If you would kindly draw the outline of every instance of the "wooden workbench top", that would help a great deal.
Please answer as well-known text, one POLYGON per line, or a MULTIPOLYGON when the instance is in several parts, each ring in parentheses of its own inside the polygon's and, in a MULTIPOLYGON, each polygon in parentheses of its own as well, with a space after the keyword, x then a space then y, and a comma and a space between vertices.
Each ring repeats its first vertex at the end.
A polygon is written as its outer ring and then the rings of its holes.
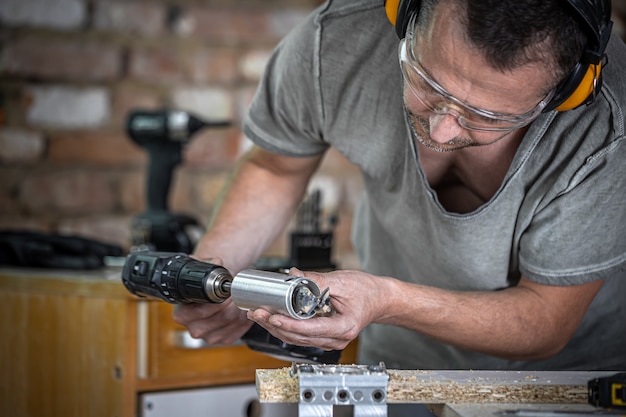
POLYGON ((106 266, 102 268, 91 270, 48 269, 40 268, 0 267, 0 290, 5 291, 28 293, 63 295, 74 295, 113 298, 138 299, 127 291, 121 281, 121 267, 106 266))

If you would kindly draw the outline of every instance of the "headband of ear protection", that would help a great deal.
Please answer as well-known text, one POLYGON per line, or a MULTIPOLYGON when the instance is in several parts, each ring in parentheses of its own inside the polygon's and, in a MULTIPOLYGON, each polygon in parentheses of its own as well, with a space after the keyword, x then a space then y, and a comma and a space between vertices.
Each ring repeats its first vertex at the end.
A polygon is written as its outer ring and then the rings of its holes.
MULTIPOLYGON (((588 37, 588 42, 581 58, 568 75, 556 88, 553 97, 544 110, 549 111, 555 109, 560 112, 576 108, 583 104, 591 103, 602 86, 601 69, 605 55, 605 50, 611 34, 612 25, 611 16, 611 0, 566 0, 588 37)), ((414 14, 420 13, 421 0, 385 0, 385 8, 388 19, 394 25, 397 36, 401 39, 405 36, 408 24, 414 14)))

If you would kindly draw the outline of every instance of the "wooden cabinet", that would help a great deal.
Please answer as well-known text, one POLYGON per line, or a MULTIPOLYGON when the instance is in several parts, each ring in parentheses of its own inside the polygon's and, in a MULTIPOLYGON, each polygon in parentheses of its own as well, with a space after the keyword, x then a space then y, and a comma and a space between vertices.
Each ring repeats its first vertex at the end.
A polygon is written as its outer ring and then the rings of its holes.
MULTIPOLYGON (((251 351, 244 345, 190 349, 178 346, 176 342, 177 332, 185 330, 171 320, 172 306, 163 302, 138 299, 126 291, 120 280, 120 269, 110 268, 97 271, 52 271, 29 269, 0 268, 0 415, 18 417, 131 417, 137 414, 137 398, 140 393, 192 387, 201 387, 254 382, 255 369, 285 367, 288 363, 251 351)), ((354 345, 343 353, 342 363, 353 363, 355 350, 354 345)))

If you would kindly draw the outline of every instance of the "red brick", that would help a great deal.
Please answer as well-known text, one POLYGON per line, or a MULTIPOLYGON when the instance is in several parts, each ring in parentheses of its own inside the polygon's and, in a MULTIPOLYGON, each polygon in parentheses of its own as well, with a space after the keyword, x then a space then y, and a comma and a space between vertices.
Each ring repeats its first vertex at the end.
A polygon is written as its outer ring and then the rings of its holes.
POLYGON ((93 23, 95 28, 101 30, 119 33, 125 33, 152 36, 159 35, 164 32, 166 19, 165 18, 166 13, 165 4, 142 2, 100 1, 95 3, 93 23))
POLYGON ((236 93, 236 115, 239 121, 244 120, 255 94, 256 90, 256 86, 251 85, 239 89, 236 93))
POLYGON ((53 231, 54 227, 52 220, 38 217, 7 216, 2 216, 0 219, 0 229, 7 230, 26 230, 43 232, 45 233, 53 231))
POLYGON ((137 145, 122 131, 100 131, 82 130, 80 131, 69 131, 57 133, 52 135, 49 142, 49 160, 57 164, 74 164, 112 166, 145 165, 147 159, 145 150, 137 145))
POLYGON ((17 166, 12 166, 0 165, 0 212, 1 214, 0 219, 2 219, 8 214, 19 214, 21 210, 18 202, 15 197, 19 188, 20 183, 28 169, 17 166))
POLYGON ((80 28, 85 23, 87 15, 86 1, 82 0, 3 0, 0 3, 0 21, 8 25, 19 25, 47 27, 64 30, 80 28))
POLYGON ((271 15, 265 8, 259 7, 222 8, 214 7, 196 7, 192 6, 187 9, 182 17, 189 26, 189 37, 215 40, 227 44, 233 44, 245 42, 275 42, 280 39, 272 33, 271 15))
POLYGON ((108 89, 100 87, 79 87, 67 85, 31 85, 24 92, 24 101, 28 103, 28 107, 26 116, 28 123, 32 125, 53 128, 76 128, 99 127, 105 124, 110 119, 110 101, 108 89))
POLYGON ((119 187, 121 211, 132 213, 137 214, 146 210, 147 192, 147 166, 140 169, 135 169, 120 176, 118 180, 119 187))
POLYGON ((121 74, 121 52, 119 47, 101 42, 78 39, 42 38, 41 36, 27 35, 7 44, 0 63, 1 73, 25 77, 34 77, 47 79, 99 81, 116 79, 121 74))
POLYGON ((239 62, 239 70, 245 80, 257 82, 261 77, 269 59, 272 50, 266 49, 261 50, 259 49, 255 49, 243 54, 239 62))
POLYGON ((181 50, 176 49, 172 47, 148 47, 142 48, 136 47, 130 52, 129 71, 128 76, 133 79, 143 82, 153 82, 161 84, 167 84, 182 81, 185 77, 185 58, 181 50))
POLYGON ((169 192, 168 206, 169 210, 175 213, 180 213, 189 215, 195 218, 199 221, 198 211, 194 204, 192 193, 192 188, 193 184, 197 179, 197 173, 184 166, 180 166, 173 172, 172 183, 169 192))
POLYGON ((35 131, 17 128, 4 127, 6 128, 0 128, 0 161, 7 162, 18 162, 31 163, 39 161, 42 157, 45 149, 45 139, 42 132, 35 131))
POLYGON ((162 107, 162 101, 159 94, 152 89, 126 84, 118 84, 114 89, 112 93, 112 114, 111 116, 113 125, 125 129, 127 118, 130 111, 140 109, 156 109, 162 107))
POLYGON ((201 131, 194 135, 184 149, 183 156, 185 165, 217 169, 229 168, 233 166, 235 159, 237 158, 239 130, 235 129, 211 129, 209 128, 201 131))
POLYGON ((172 105, 179 109, 188 111, 203 119, 210 121, 219 121, 228 120, 233 121, 234 113, 234 101, 232 92, 224 88, 204 87, 192 87, 186 86, 181 88, 175 89, 171 92, 171 101, 172 105))
POLYGON ((87 213, 103 213, 112 211, 116 206, 116 201, 114 192, 113 181, 107 173, 94 171, 89 169, 60 171, 43 169, 32 173, 25 178, 19 190, 19 203, 30 213, 40 215, 48 215, 56 213, 76 214, 87 213))
POLYGON ((199 210, 209 213, 214 209, 219 196, 231 175, 231 171, 219 171, 221 172, 206 173, 198 174, 194 182, 192 191, 194 200, 199 210))
POLYGON ((237 79, 236 59, 237 55, 235 51, 231 49, 204 49, 195 51, 191 54, 190 65, 190 81, 197 83, 231 83, 237 79))

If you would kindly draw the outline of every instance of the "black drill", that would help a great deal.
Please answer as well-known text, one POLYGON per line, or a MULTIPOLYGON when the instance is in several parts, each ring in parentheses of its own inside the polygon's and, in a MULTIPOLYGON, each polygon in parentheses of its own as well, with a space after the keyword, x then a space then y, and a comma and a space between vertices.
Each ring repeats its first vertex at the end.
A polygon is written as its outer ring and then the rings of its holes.
POLYGON ((133 220, 133 246, 166 251, 192 252, 195 242, 189 230, 200 227, 197 221, 190 216, 168 212, 168 197, 173 171, 182 161, 182 148, 196 132, 204 128, 226 127, 231 125, 231 121, 205 121, 185 111, 164 109, 155 111, 141 110, 131 111, 127 118, 126 132, 133 141, 147 150, 149 155, 149 168, 147 186, 147 210, 133 220))
MULTIPOLYGON (((328 289, 322 292, 314 282, 303 277, 296 277, 279 273, 250 269, 243 270, 233 277, 230 272, 221 266, 196 260, 182 253, 144 251, 131 253, 127 258, 122 273, 122 280, 127 289, 135 295, 155 298, 172 303, 221 303, 230 297, 236 306, 244 310, 255 309, 261 307, 275 313, 287 315, 297 319, 307 319, 316 315, 330 312, 330 299, 328 289)), ((284 360, 319 363, 338 363, 341 354, 340 350, 326 351, 318 348, 296 346, 285 343, 270 334, 263 328, 255 324, 241 339, 252 349, 284 360)))

